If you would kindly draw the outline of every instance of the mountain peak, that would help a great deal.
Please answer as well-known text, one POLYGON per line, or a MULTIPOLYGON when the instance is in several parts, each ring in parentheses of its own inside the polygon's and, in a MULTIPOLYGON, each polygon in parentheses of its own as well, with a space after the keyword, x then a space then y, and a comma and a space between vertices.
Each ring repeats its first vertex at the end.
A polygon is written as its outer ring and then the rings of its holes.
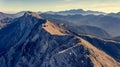
POLYGON ((39 19, 42 19, 42 17, 37 14, 37 13, 29 11, 26 11, 24 14, 24 16, 31 16, 35 17, 39 19))

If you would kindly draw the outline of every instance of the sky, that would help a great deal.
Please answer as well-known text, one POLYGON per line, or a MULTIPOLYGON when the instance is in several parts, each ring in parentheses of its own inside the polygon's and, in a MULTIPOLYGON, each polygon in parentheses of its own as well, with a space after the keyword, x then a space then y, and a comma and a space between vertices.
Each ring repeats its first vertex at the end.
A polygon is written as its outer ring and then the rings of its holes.
POLYGON ((40 11, 44 12, 49 11, 60 11, 74 9, 81 9, 88 10, 99 11, 108 13, 113 12, 120 12, 120 0, 0 0, 0 12, 7 12, 11 13, 23 11, 29 11, 27 10, 36 12, 40 11))

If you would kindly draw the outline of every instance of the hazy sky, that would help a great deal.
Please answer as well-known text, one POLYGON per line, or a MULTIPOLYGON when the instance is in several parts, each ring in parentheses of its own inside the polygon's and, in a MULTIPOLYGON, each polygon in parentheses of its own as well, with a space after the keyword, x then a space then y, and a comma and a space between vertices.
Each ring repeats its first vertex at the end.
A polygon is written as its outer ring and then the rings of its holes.
POLYGON ((0 11, 5 12, 16 12, 29 10, 32 11, 58 11, 62 10, 77 9, 92 10, 98 11, 109 12, 119 12, 120 10, 120 0, 0 0, 0 11))

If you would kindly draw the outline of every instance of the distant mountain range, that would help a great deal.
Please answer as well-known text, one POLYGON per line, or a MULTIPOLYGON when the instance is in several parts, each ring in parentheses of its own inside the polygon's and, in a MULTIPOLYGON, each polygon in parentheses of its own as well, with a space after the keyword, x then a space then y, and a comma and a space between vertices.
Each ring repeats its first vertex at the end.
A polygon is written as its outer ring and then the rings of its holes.
POLYGON ((116 36, 118 37, 111 38, 114 40, 120 42, 120 36, 116 36))
POLYGON ((120 47, 120 43, 118 42, 109 40, 101 39, 98 38, 90 35, 89 36, 85 35, 79 34, 73 30, 70 30, 66 28, 63 24, 51 21, 48 20, 44 18, 33 12, 27 11, 24 15, 18 18, 16 18, 9 22, 11 24, 9 24, 5 27, 3 27, 0 31, 0 66, 3 67, 98 67, 96 66, 100 67, 104 66, 109 67, 119 67, 120 65, 120 53, 119 55, 120 47))
MULTIPOLYGON (((82 25, 78 26, 75 24, 71 23, 67 21, 64 21, 56 19, 46 18, 55 23, 57 23, 65 27, 69 30, 71 30, 75 32, 75 33, 88 35, 92 35, 97 37, 102 38, 108 39, 112 37, 111 35, 104 30, 98 27, 94 26, 82 25)), ((45 17, 44 16, 44 18, 45 18, 45 17)))
MULTIPOLYGON (((40 11, 36 13, 41 14, 42 13, 51 14, 64 15, 74 15, 78 14, 83 15, 102 15, 107 14, 103 12, 93 11, 90 10, 86 11, 82 9, 74 9, 72 10, 60 11, 56 12, 50 11, 46 12, 42 12, 40 11)), ((4 18, 9 17, 13 18, 22 16, 22 14, 23 16, 26 11, 22 11, 15 14, 12 14, 0 12, 0 19, 4 18)))
MULTIPOLYGON (((55 12, 50 12, 52 11, 44 12, 38 12, 38 14, 39 14, 43 17, 50 20, 52 19, 57 20, 68 22, 70 22, 79 26, 83 25, 94 26, 102 29, 106 31, 112 36, 114 37, 115 36, 119 36, 120 34, 120 32, 116 30, 119 30, 120 22, 119 23, 120 19, 119 20, 120 16, 119 18, 120 14, 120 13, 109 13, 109 14, 102 12, 87 10, 89 11, 85 11, 81 9, 72 9, 74 10, 70 10, 55 12), (111 26, 112 25, 114 26, 111 26)), ((0 15, 0 24, 1 28, 5 26, 8 21, 13 18, 13 19, 18 17, 23 16, 26 11, 22 11, 20 12, 19 12, 15 14, 8 14, 1 12, 0 15), (9 20, 5 20, 3 24, 3 21, 4 19, 8 19, 9 20)))
POLYGON ((12 14, 0 12, 0 21, 1 19, 10 18, 16 18, 22 16, 23 16, 26 11, 22 11, 15 14, 12 14))
POLYGON ((120 31, 118 31, 120 26, 120 18, 112 17, 114 16, 102 15, 97 15, 99 16, 91 15, 85 15, 87 16, 79 15, 69 15, 65 16, 61 15, 45 14, 42 14, 40 15, 47 19, 53 19, 65 21, 70 22, 77 25, 78 26, 85 25, 98 27, 105 30, 106 31, 112 36, 119 36, 120 35, 120 31))
POLYGON ((120 18, 120 12, 116 13, 109 13, 108 16, 117 17, 115 18, 120 18))
POLYGON ((1 12, 0 13, 0 20, 6 18, 12 18, 14 14, 9 14, 1 12))
POLYGON ((103 14, 101 15, 107 14, 103 12, 93 11, 90 10, 86 11, 82 9, 72 9, 74 10, 69 10, 56 12, 50 11, 44 13, 48 14, 52 14, 63 15, 74 15, 78 14, 85 15, 99 15, 103 14))
MULTIPOLYGON (((38 12, 38 14, 39 14, 43 17, 50 20, 52 19, 57 20, 63 21, 70 22, 79 26, 80 24, 80 26, 83 25, 94 26, 102 29, 106 31, 112 36, 114 37, 115 36, 119 36, 120 34, 120 32, 116 30, 119 30, 120 22, 119 23, 120 19, 119 18, 120 14, 118 13, 109 13, 109 14, 102 12, 87 10, 89 11, 85 11, 81 9, 72 9, 74 10, 70 10, 55 12, 50 12, 52 11, 44 12, 38 12), (114 26, 111 26, 112 25, 114 26)), ((27 11, 22 11, 20 12, 19 12, 15 14, 8 14, 1 12, 0 14, 0 18, 1 20, 0 20, 1 26, 1 28, 3 24, 4 26, 3 22, 2 24, 1 21, 2 20, 8 18, 6 19, 10 18, 8 19, 15 18, 19 17, 23 15, 25 15, 23 14, 27 11)))

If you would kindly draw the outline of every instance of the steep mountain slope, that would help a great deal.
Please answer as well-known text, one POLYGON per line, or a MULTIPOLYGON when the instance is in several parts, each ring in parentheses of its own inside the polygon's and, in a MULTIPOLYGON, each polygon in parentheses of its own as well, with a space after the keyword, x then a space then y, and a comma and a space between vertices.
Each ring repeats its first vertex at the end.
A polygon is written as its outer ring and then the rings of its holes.
POLYGON ((26 11, 22 11, 17 13, 13 16, 16 17, 20 17, 24 15, 26 11))
POLYGON ((8 16, 7 14, 0 12, 0 19, 2 19, 8 16))
POLYGON ((9 24, 9 22, 16 18, 20 17, 24 15, 25 11, 22 11, 24 12, 20 12, 15 14, 9 14, 1 12, 0 13, 0 29, 4 27, 8 24, 9 24))
POLYGON ((66 34, 70 32, 66 30, 64 30, 66 29, 62 26, 55 24, 54 24, 47 20, 45 24, 43 24, 43 27, 45 30, 53 35, 68 35, 66 34))
POLYGON ((77 35, 79 36, 86 40, 92 44, 96 47, 102 50, 114 58, 118 61, 120 61, 120 52, 119 54, 120 48, 120 42, 115 41, 111 40, 106 40, 94 37, 94 36, 89 35, 89 36, 84 35, 80 36, 82 35, 77 35))
POLYGON ((85 40, 81 37, 76 36, 75 34, 70 32, 62 26, 60 26, 44 19, 42 18, 38 15, 34 13, 30 12, 26 12, 23 16, 12 21, 12 23, 0 30, 0 66, 3 67, 104 67, 102 66, 109 67, 120 67, 119 62, 118 62, 102 50, 99 49, 92 44, 85 40), (6 32, 7 30, 7 34, 6 32))
POLYGON ((26 13, 24 12, 28 12, 26 11, 22 11, 14 14, 9 14, 0 12, 0 29, 4 27, 8 24, 9 24, 10 21, 16 18, 18 18, 24 15, 26 13))
POLYGON ((41 20, 31 16, 29 14, 25 13, 25 15, 17 19, 15 19, 10 23, 12 24, 10 24, 6 27, 2 29, 1 28, 0 35, 0 44, 1 42, 0 47, 0 52, 1 54, 1 50, 10 48, 10 46, 15 45, 18 41, 23 40, 25 39, 32 29, 35 24, 39 22, 41 22, 42 25, 42 22, 45 22, 45 20, 41 20), (6 44, 6 46, 3 45, 6 44))

